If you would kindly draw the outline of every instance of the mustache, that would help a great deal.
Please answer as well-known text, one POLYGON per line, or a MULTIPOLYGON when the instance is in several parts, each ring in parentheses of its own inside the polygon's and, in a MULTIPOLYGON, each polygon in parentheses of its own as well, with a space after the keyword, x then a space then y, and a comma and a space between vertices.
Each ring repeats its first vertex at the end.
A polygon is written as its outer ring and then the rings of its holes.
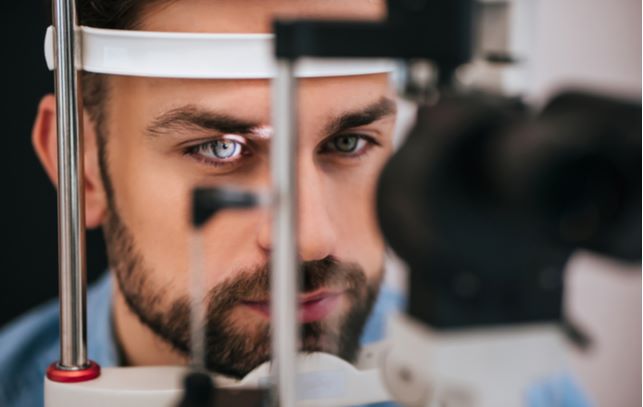
MULTIPOLYGON (((367 283, 366 275, 361 266, 355 263, 341 262, 332 256, 319 260, 302 262, 299 276, 300 282, 300 290, 305 293, 325 287, 338 287, 350 294, 360 293, 360 287, 367 283)), ((267 299, 270 293, 270 283, 271 269, 268 263, 242 272, 212 288, 207 296, 209 300, 209 307, 216 309, 228 308, 243 300, 262 298, 267 299)))

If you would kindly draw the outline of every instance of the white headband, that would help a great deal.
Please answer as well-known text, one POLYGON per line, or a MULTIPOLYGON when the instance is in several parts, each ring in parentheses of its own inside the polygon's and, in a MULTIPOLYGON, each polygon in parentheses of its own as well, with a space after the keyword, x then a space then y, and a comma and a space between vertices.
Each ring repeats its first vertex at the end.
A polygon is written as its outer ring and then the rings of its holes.
MULTIPOLYGON (((78 68, 88 72, 108 74, 153 77, 219 79, 265 79, 275 77, 276 67, 273 51, 273 34, 226 34, 153 32, 101 29, 80 26, 79 30, 82 47, 78 68)), ((300 78, 311 77, 346 76, 393 72, 394 66, 393 61, 381 59, 318 59, 306 58, 298 62, 295 71, 295 76, 300 78)), ((45 40, 45 55, 49 69, 54 70, 53 27, 47 29, 45 40)))

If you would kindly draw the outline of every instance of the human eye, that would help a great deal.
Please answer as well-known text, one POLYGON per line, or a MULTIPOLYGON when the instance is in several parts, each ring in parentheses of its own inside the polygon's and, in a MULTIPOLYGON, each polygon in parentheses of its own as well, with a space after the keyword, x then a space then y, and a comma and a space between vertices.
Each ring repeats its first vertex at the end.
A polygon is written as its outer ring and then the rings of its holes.
POLYGON ((365 135, 355 134, 345 134, 339 135, 333 137, 322 145, 320 152, 325 154, 332 153, 349 157, 355 157, 360 156, 368 151, 373 146, 378 144, 373 138, 365 135))
POLYGON ((233 164, 239 161, 245 156, 249 154, 249 149, 245 140, 242 136, 227 135, 198 144, 186 148, 185 153, 203 163, 214 166, 223 166, 233 164))

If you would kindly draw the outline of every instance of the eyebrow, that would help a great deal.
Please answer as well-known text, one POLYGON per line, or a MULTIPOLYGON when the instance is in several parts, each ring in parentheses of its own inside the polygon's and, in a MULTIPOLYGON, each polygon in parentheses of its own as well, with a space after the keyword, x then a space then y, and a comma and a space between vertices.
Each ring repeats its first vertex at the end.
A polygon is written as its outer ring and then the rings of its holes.
POLYGON ((149 135, 154 136, 173 133, 188 130, 208 130, 223 133, 248 134, 261 128, 260 123, 246 120, 204 109, 194 105, 186 105, 168 111, 163 113, 157 117, 147 126, 146 130, 149 135))
POLYGON ((394 115, 397 111, 397 107, 396 103, 393 99, 386 97, 382 97, 378 101, 357 110, 350 112, 344 113, 329 123, 325 130, 325 134, 336 134, 351 128, 363 126, 370 124, 387 116, 394 115))
MULTIPOLYGON (((147 126, 146 133, 152 136, 156 136, 192 130, 207 130, 221 133, 244 134, 256 133, 261 136, 265 131, 265 126, 259 123, 204 109, 194 105, 185 105, 165 112, 158 116, 147 126)), ((397 109, 395 101, 387 97, 383 97, 377 101, 357 110, 344 113, 332 120, 325 128, 325 134, 335 134, 351 128, 367 125, 385 117, 396 113, 397 109)))

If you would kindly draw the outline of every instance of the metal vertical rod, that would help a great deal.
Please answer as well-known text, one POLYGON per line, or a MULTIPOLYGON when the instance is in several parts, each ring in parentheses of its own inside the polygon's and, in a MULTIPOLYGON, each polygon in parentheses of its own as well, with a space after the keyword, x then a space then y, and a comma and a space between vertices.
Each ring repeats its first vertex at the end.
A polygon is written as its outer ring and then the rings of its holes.
POLYGON ((273 83, 273 125, 275 129, 271 150, 272 187, 274 192, 273 211, 271 287, 272 359, 272 376, 277 391, 275 403, 281 407, 294 407, 296 403, 296 359, 298 334, 297 307, 297 298, 299 275, 297 248, 297 135, 296 82, 293 69, 294 61, 277 60, 277 75, 273 83))
POLYGON ((53 14, 54 27, 56 110, 58 142, 58 218, 60 322, 60 358, 58 366, 63 369, 84 369, 88 364, 86 349, 86 298, 84 206, 82 122, 82 113, 79 80, 79 73, 76 68, 77 49, 79 42, 76 37, 76 28, 77 24, 74 0, 55 0, 53 14))

